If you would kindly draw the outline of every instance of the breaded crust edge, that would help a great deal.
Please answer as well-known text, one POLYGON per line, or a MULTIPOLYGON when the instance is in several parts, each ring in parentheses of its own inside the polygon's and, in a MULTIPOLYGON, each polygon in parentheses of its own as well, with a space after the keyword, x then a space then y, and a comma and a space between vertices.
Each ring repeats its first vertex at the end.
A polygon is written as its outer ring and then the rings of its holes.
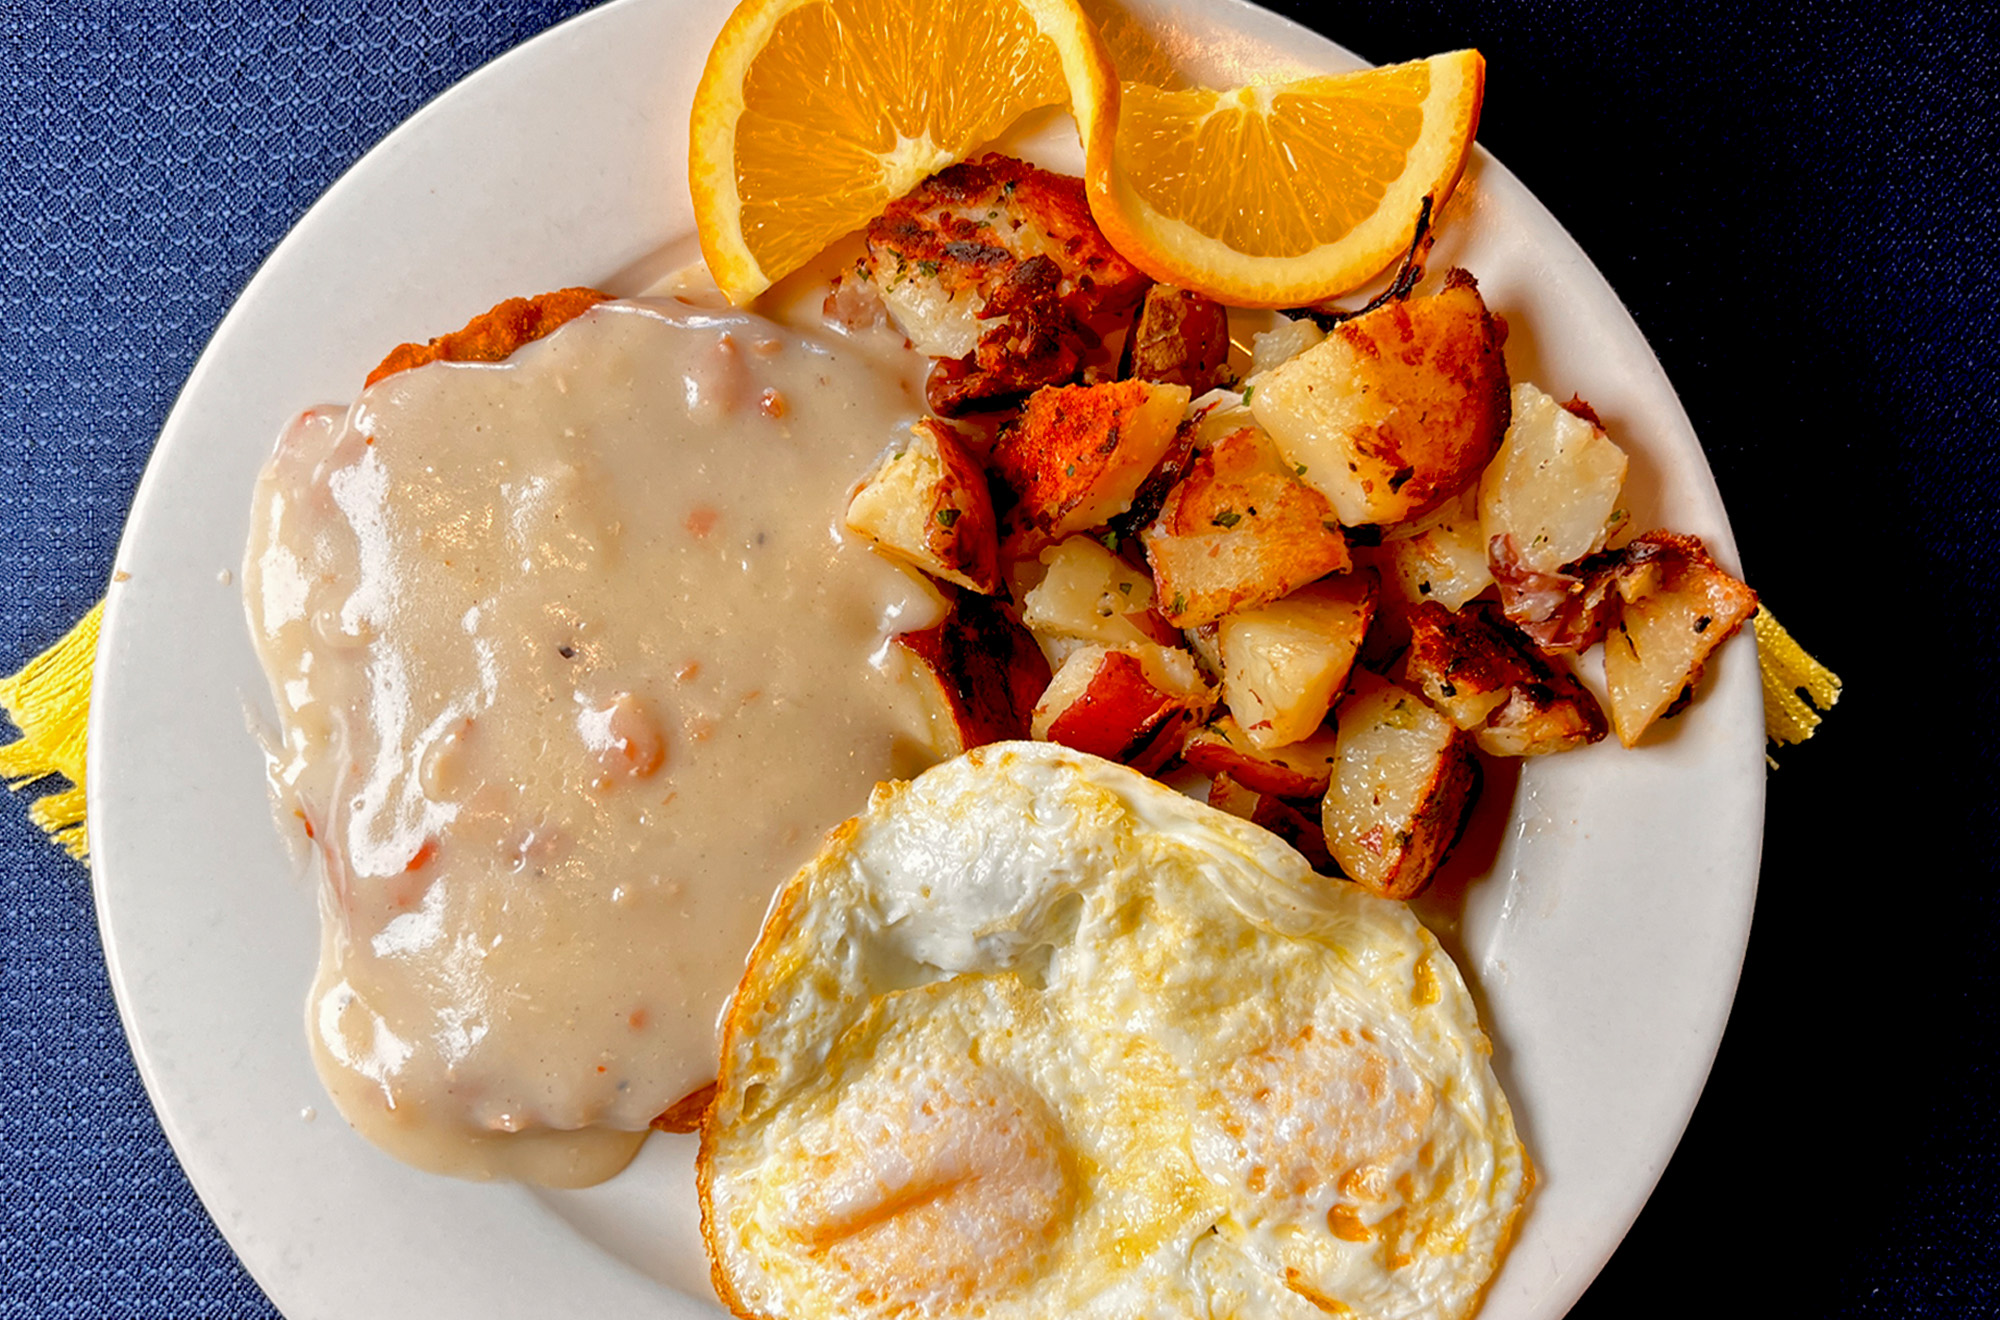
POLYGON ((364 386, 370 386, 395 373, 435 361, 494 362, 504 360, 520 346, 546 336, 595 305, 610 300, 611 295, 580 285, 526 298, 511 298, 472 318, 461 330, 441 335, 424 344, 406 343, 395 348, 368 376, 364 386))

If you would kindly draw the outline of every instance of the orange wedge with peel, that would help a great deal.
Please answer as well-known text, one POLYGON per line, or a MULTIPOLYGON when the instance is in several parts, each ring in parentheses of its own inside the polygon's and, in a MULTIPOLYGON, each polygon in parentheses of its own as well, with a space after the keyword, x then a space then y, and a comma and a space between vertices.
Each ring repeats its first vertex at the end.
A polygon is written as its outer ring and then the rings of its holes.
POLYGON ((718 285, 733 303, 743 303, 871 219, 929 175, 966 157, 1032 109, 1067 104, 1076 120, 1087 160, 1107 156, 1119 87, 1111 61, 1095 28, 1074 0, 746 0, 730 15, 712 48, 696 92, 691 119, 690 183, 702 252, 718 285))
POLYGON ((1236 306, 1292 307, 1319 302, 1363 285, 1408 249, 1425 196, 1439 212, 1464 171, 1476 132, 1483 93, 1484 61, 1477 51, 1465 50, 1365 72, 1225 90, 1172 91, 1128 83, 1115 107, 1112 151, 1089 164, 1087 182, 1093 211, 1106 236, 1123 255, 1154 277, 1236 306))

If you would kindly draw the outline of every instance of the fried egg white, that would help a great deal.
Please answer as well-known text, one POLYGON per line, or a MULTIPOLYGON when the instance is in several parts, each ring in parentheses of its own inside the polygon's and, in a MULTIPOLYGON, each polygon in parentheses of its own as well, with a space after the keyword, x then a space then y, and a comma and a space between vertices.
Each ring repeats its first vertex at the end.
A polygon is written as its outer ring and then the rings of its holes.
POLYGON ((1272 835, 1117 766, 1048 743, 986 746, 876 795, 778 896, 727 1018, 720 1081, 699 1156, 703 1222, 719 1294, 740 1316, 811 1317, 1458 1317, 1471 1313, 1498 1264, 1533 1177, 1459 972, 1404 906, 1320 877, 1272 835))

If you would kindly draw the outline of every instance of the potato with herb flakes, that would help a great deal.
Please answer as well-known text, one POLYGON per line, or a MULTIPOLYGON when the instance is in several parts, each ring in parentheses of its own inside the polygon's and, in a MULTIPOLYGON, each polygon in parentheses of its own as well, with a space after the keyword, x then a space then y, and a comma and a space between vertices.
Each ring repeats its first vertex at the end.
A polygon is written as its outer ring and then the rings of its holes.
POLYGON ((1347 542, 1323 496, 1300 480, 1264 433, 1246 426, 1223 437, 1192 461, 1186 476, 1170 492, 1156 519, 1140 533, 1164 614, 1176 627, 1195 627, 1228 613, 1273 601, 1306 584, 1351 566, 1347 542))
POLYGON ((1412 640, 1405 659, 1405 677, 1421 686, 1426 697, 1461 729, 1471 732, 1480 749, 1495 756, 1528 756, 1564 751, 1601 740, 1607 732, 1605 717, 1595 698, 1574 675, 1539 653, 1522 633, 1477 603, 1457 613, 1426 601, 1410 613, 1412 640))
POLYGON ((1552 574, 1603 548, 1624 518, 1619 501, 1628 464, 1626 455, 1606 434, 1593 411, 1579 400, 1563 405, 1532 384, 1522 382, 1512 392, 1512 419, 1499 450, 1480 478, 1478 492, 1480 532, 1491 557, 1519 573, 1552 574))
POLYGON ((1094 537, 1078 534, 1040 552, 1042 571, 1039 580, 1021 599, 1021 619, 1045 644, 1054 637, 1115 646, 1138 642, 1178 644, 1180 636, 1154 611, 1155 589, 1147 575, 1113 553, 1094 537))
POLYGON ((966 452, 955 430, 933 419, 923 418, 913 424, 907 442, 884 459, 852 496, 846 516, 847 525, 889 553, 938 578, 990 596, 1000 585, 995 517, 982 468, 966 452))
POLYGON ((1267 750, 1299 742, 1317 732, 1346 681, 1374 616, 1376 588, 1373 573, 1332 576, 1258 608, 1227 614, 1217 623, 1224 701, 1254 748, 1267 750))
POLYGON ((1698 684, 1707 657, 1757 611, 1757 594, 1719 567, 1697 537, 1655 531, 1636 538, 1624 551, 1625 560, 1614 581, 1620 599, 1618 620, 1605 635, 1604 663, 1612 723, 1623 746, 1632 747, 1651 724, 1698 684))
POLYGON ((916 350, 936 358, 925 393, 934 411, 950 417, 1010 406, 1039 386, 1069 382, 1093 367, 1108 374, 1114 362, 1093 363, 1105 338, 1125 331, 1150 279, 1111 248, 1094 222, 1080 179, 1057 174, 990 152, 939 171, 889 207, 866 229, 867 252, 851 278, 866 281, 916 350))
POLYGON ((1137 643, 1111 648, 1091 644, 1072 651, 1057 670, 1033 711, 1030 730, 1035 740, 1051 742, 1131 765, 1143 773, 1153 774, 1179 753, 1187 733, 1206 719, 1214 704, 1214 692, 1186 651, 1152 644, 1137 643))
POLYGON ((1433 601, 1455 611, 1493 584, 1486 541, 1482 533, 1476 487, 1470 487, 1426 516, 1385 530, 1373 560, 1383 570, 1384 583, 1408 603, 1433 601))
POLYGON ((1191 770, 1217 776, 1226 774, 1255 792, 1293 798, 1317 798, 1325 794, 1335 759, 1337 731, 1327 724, 1301 740, 1275 748, 1260 748, 1253 744, 1232 715, 1221 712, 1189 736, 1182 750, 1183 761, 1191 770))
POLYGON ((1366 671, 1355 671, 1350 692, 1336 708, 1337 760, 1322 808, 1322 826, 1328 851, 1349 878, 1384 898, 1409 899, 1426 887, 1458 838, 1481 778, 1470 737, 1416 694, 1366 671))
POLYGON ((1251 410, 1287 460, 1328 499, 1342 525, 1387 524, 1424 513, 1461 488, 1487 464, 1501 443, 1510 415, 1508 375, 1502 351, 1506 322, 1488 311, 1470 274, 1453 269, 1438 293, 1391 302, 1336 326, 1322 342, 1261 376, 1250 400, 1251 410))
POLYGON ((1035 703, 1051 681, 1051 668, 1031 633, 992 598, 971 593, 960 593, 947 617, 933 628, 900 634, 893 638, 894 653, 901 656, 929 722, 933 747, 940 756, 951 756, 989 743, 1027 738, 1035 703))
POLYGON ((1020 514, 1053 539, 1097 527, 1128 511, 1147 479, 1173 449, 1190 395, 1186 386, 1131 380, 1084 386, 1049 387, 1035 391, 1017 420, 1000 434, 993 451, 993 465, 1020 500, 1020 514))

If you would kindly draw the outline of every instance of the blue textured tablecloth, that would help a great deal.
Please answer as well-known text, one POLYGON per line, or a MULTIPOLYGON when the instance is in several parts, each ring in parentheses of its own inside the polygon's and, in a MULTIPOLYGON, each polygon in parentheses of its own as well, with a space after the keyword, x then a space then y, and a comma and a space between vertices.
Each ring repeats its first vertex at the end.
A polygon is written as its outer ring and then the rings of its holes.
MULTIPOLYGON (((2000 284, 1993 14, 1969 1, 1878 9, 1810 2, 1729 6, 1399 0, 1341 11, 1287 7, 1364 56, 1381 62, 1478 44, 1491 62, 1482 140, 1519 173, 1592 254, 1651 338, 1710 453, 1752 580, 1798 637, 1848 679, 1847 697, 1815 743, 1788 752, 1775 776, 1755 930, 1736 1011, 1706 1096, 1651 1205, 1575 1314, 2000 1315, 2000 1100, 1994 1082, 1995 664, 2000 521, 2000 284)), ((576 3, 29 4, 0 0, 0 133, 5 133, 0 304, 0 672, 52 641, 97 597, 150 444, 200 349, 260 260, 337 175, 418 106, 491 57, 584 6, 576 3)), ((0 1317, 252 1317, 276 1314, 209 1223, 166 1144, 140 1086, 110 998, 84 872, 45 844, 13 801, 0 804, 0 1168, 0 1317)))

